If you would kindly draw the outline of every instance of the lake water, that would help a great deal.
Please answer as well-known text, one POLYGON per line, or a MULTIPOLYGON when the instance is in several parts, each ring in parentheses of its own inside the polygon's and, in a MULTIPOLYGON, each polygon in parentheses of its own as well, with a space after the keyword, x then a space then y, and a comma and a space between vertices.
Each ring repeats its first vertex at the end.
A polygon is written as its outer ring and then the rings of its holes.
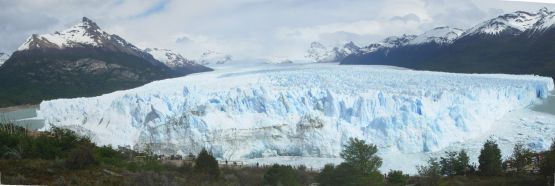
POLYGON ((38 119, 36 117, 37 115, 36 110, 39 108, 35 106, 35 107, 26 108, 13 111, 10 111, 0 112, 0 123, 14 123, 19 126, 35 130, 43 127, 44 125, 44 120, 38 119))
POLYGON ((532 110, 540 112, 548 113, 554 115, 555 115, 555 91, 552 91, 547 99, 543 100, 541 104, 535 105, 532 108, 532 110))

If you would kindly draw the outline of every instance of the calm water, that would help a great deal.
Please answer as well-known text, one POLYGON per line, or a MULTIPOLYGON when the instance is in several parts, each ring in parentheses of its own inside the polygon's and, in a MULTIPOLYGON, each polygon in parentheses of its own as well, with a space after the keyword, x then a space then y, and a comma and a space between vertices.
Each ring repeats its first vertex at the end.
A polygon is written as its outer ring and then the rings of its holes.
POLYGON ((553 91, 548 98, 544 100, 541 104, 536 105, 532 107, 532 110, 540 112, 548 113, 554 115, 555 115, 555 91, 553 91))
POLYGON ((35 107, 31 107, 33 108, 27 108, 14 111, 4 112, 0 112, 0 123, 14 123, 19 126, 35 130, 43 127, 44 125, 44 121, 39 119, 34 118, 37 116, 36 110, 39 108, 35 107))

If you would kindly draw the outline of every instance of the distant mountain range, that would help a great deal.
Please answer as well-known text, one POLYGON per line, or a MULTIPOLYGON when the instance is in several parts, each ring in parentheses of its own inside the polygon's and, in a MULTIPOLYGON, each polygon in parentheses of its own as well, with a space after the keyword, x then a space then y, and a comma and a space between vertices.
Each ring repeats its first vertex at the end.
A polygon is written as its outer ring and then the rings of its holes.
POLYGON ((555 77, 555 13, 544 8, 535 13, 519 11, 499 16, 479 24, 465 31, 455 28, 443 27, 437 28, 420 35, 405 35, 398 37, 389 37, 382 42, 358 48, 355 52, 339 60, 343 64, 357 64, 367 65, 371 64, 400 66, 418 70, 428 70, 467 73, 498 73, 521 74, 535 74, 545 76, 555 77))
POLYGON ((219 65, 228 63, 232 61, 233 61, 233 59, 231 55, 218 52, 209 50, 201 54, 200 58, 198 59, 197 60, 199 64, 206 65, 219 65))
POLYGON ((167 66, 168 67, 174 70, 189 71, 192 73, 201 71, 205 71, 210 70, 210 69, 197 63, 196 61, 188 59, 184 57, 180 54, 171 50, 167 49, 153 48, 148 48, 144 50, 143 51, 150 54, 157 60, 161 62, 167 66))
POLYGON ((180 55, 166 49, 140 49, 117 35, 107 33, 99 28, 97 24, 87 18, 83 18, 82 22, 64 31, 40 35, 34 34, 25 41, 5 62, 0 68, 0 106, 5 106, 25 104, 34 104, 46 99, 79 97, 84 96, 94 96, 114 91, 136 87, 157 80, 182 76, 197 72, 210 71, 211 69, 195 63, 184 58, 180 55))

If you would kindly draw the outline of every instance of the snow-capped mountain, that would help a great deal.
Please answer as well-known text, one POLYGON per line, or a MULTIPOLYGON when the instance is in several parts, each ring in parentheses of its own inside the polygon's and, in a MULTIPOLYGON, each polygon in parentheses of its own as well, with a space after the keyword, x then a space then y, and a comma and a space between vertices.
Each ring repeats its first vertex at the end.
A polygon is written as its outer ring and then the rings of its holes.
POLYGON ((439 44, 449 44, 453 42, 457 39, 462 35, 463 31, 462 29, 446 27, 438 27, 419 35, 407 35, 405 34, 401 36, 392 36, 385 38, 382 42, 378 43, 371 44, 362 48, 358 51, 363 53, 352 53, 352 55, 365 54, 374 52, 380 49, 385 49, 392 48, 401 47, 409 45, 420 45, 432 43, 439 44))
POLYGON ((452 43, 462 35, 464 31, 462 29, 446 27, 438 27, 419 35, 412 39, 407 42, 408 45, 418 45, 430 43, 443 44, 450 44, 452 43))
POLYGON ((175 68, 187 66, 192 65, 198 65, 195 61, 187 59, 180 54, 168 49, 152 48, 146 48, 144 51, 150 54, 157 60, 163 63, 167 66, 171 68, 175 68))
POLYGON ((273 57, 269 59, 265 62, 268 64, 291 64, 294 62, 291 59, 282 57, 273 57))
POLYGON ((354 54, 359 53, 361 49, 355 44, 353 42, 349 42, 339 46, 333 47, 330 49, 325 46, 319 42, 312 42, 309 49, 307 50, 307 54, 305 57, 317 63, 339 62, 340 61, 347 56, 354 54))
POLYGON ((199 64, 206 65, 219 65, 228 63, 232 61, 233 61, 233 59, 231 55, 225 54, 223 53, 210 50, 201 54, 200 58, 197 60, 199 64))
MULTIPOLYGON (((38 116, 53 126, 68 128, 89 136, 98 144, 129 145, 142 149, 147 146, 157 154, 181 154, 196 153, 202 148, 210 149, 217 159, 259 162, 264 162, 265 158, 294 157, 336 158, 350 137, 356 137, 378 146, 380 153, 392 153, 388 155, 379 155, 385 159, 383 169, 393 168, 408 171, 413 170, 416 165, 424 163, 425 155, 400 163, 404 154, 421 154, 441 151, 452 144, 466 143, 471 140, 478 141, 472 145, 479 148, 484 141, 474 139, 486 138, 498 130, 494 122, 508 114, 512 114, 547 96, 554 88, 553 79, 535 76, 457 74, 421 71, 399 70, 385 67, 314 64, 262 67, 242 67, 159 81, 134 89, 116 92, 97 97, 56 100, 41 102, 38 116)), ((521 135, 502 136, 510 149, 518 140, 528 144, 538 144, 534 150, 546 150, 555 128, 555 123, 536 123, 532 120, 524 125, 526 129, 507 127, 521 135)), ((480 151, 470 151, 472 157, 477 157, 480 151)))
POLYGON ((0 65, 1 67, 3 63, 8 60, 10 56, 9 54, 0 52, 0 65))
POLYGON ((537 13, 532 13, 521 11, 505 14, 479 24, 465 32, 464 36, 469 35, 475 35, 479 34, 492 35, 497 35, 505 33, 512 35, 517 35, 522 33, 530 29, 547 26, 549 27, 553 24, 546 20, 547 17, 552 17, 553 12, 549 12, 547 8, 541 8, 537 13), (547 24, 536 25, 540 20, 547 24))
POLYGON ((334 62, 336 57, 335 53, 331 50, 324 46, 322 43, 318 42, 312 42, 310 45, 309 49, 308 49, 306 57, 313 60, 313 62, 321 63, 322 62, 334 62))
POLYGON ((391 65, 415 69, 470 73, 493 73, 534 74, 555 77, 555 68, 553 55, 555 49, 552 42, 555 38, 555 13, 544 8, 534 13, 519 11, 502 15, 478 24, 464 32, 460 29, 445 27, 439 27, 416 36, 399 38, 395 37, 388 38, 381 42, 362 47, 361 52, 346 57, 340 64, 368 64, 391 65))
POLYGON ((535 23, 533 27, 534 31, 544 31, 551 28, 555 25, 555 12, 549 11, 548 9, 544 8, 545 9, 541 9, 538 14, 542 15, 541 16, 541 19, 540 19, 535 23))
POLYGON ((141 56, 145 54, 138 48, 117 35, 108 33, 104 31, 93 21, 83 16, 82 22, 75 25, 70 28, 60 32, 56 32, 52 34, 34 34, 25 41, 18 49, 18 51, 37 49, 43 49, 52 48, 56 49, 75 48, 81 48, 88 47, 109 49, 110 50, 127 53, 133 55, 141 56))
POLYGON ((416 35, 407 35, 405 34, 401 36, 391 36, 384 39, 383 42, 379 43, 380 44, 385 47, 386 47, 390 48, 403 46, 407 44, 412 40, 418 36, 416 35))
POLYGON ((344 54, 339 61, 340 61, 350 55, 358 55, 371 53, 376 51, 380 49, 385 49, 401 47, 411 45, 422 45, 431 43, 440 44, 448 44, 452 43, 462 35, 464 31, 462 29, 447 27, 438 27, 419 35, 410 35, 392 36, 385 38, 382 42, 371 44, 361 48, 355 45, 351 41, 350 45, 355 47, 347 47, 347 45, 339 49, 351 49, 346 52, 340 54, 344 54))
POLYGON ((64 97, 93 96, 118 90, 139 86, 152 81, 181 76, 192 73, 212 70, 201 65, 188 65, 177 68, 171 68, 156 59, 150 54, 136 47, 119 36, 105 32, 94 22, 87 18, 83 18, 81 22, 63 31, 50 34, 34 34, 25 41, 0 68, 0 106, 6 106, 16 104, 30 104, 37 103, 44 99, 64 97), (21 93, 30 97, 16 97, 8 95, 20 95, 21 93))

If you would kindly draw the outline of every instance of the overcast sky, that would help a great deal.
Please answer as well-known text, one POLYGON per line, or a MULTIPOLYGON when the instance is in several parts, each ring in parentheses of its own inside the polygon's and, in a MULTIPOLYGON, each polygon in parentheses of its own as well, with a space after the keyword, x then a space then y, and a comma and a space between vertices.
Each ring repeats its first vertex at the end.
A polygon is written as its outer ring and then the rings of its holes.
POLYGON ((204 51, 211 50, 230 54, 237 58, 279 57, 296 58, 303 57, 311 41, 320 41, 328 46, 353 40, 357 45, 365 45, 382 39, 386 36, 404 34, 416 34, 440 26, 450 26, 462 28, 468 28, 480 22, 497 16, 501 14, 521 10, 535 12, 544 6, 555 12, 555 1, 547 0, 529 0, 529 2, 490 0, 151 0, 0 0, 0 51, 12 52, 33 33, 50 33, 58 30, 62 30, 79 22, 83 16, 89 17, 107 32, 117 34, 140 47, 155 47, 172 49, 192 58, 199 56, 204 51))

